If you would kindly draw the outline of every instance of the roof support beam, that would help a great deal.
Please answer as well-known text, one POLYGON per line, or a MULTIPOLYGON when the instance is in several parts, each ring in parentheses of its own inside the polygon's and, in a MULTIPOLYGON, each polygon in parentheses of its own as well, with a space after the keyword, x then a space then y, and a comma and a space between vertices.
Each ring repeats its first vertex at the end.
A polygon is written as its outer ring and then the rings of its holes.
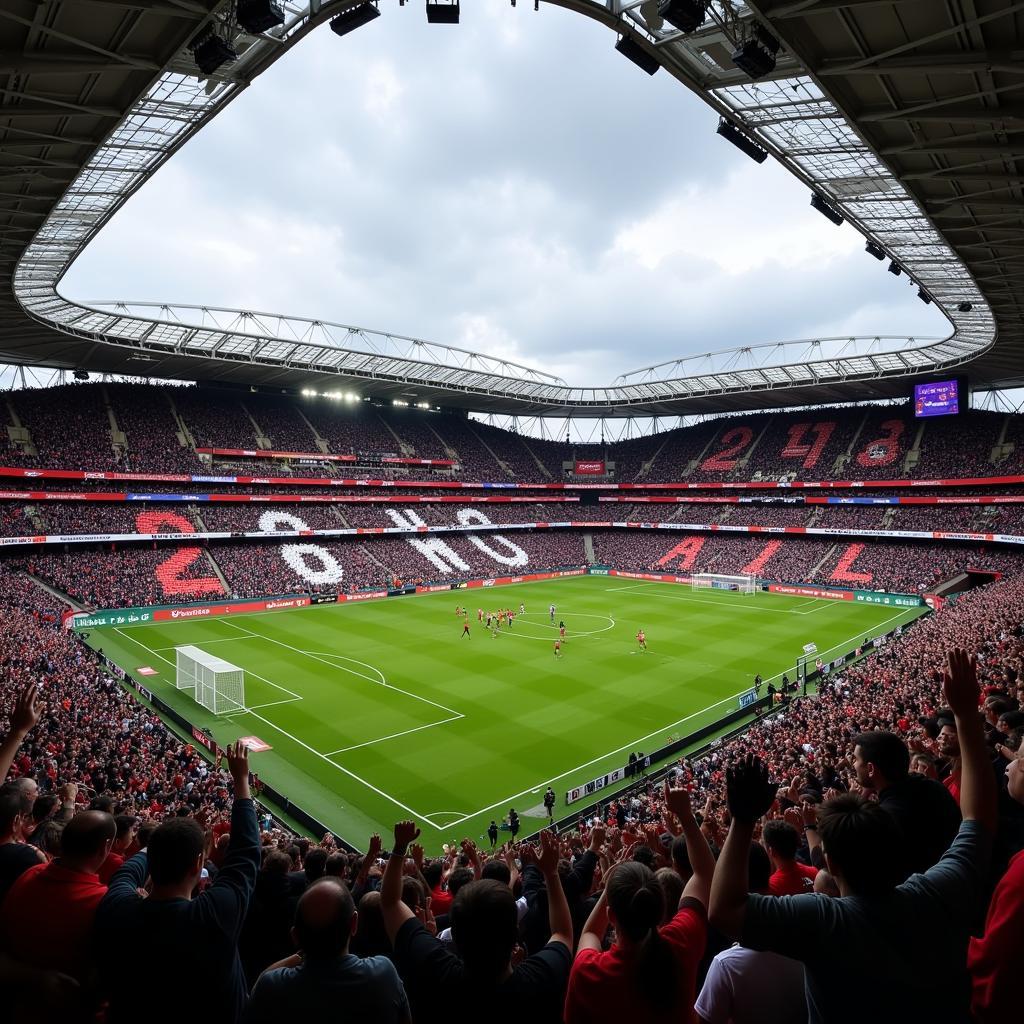
POLYGON ((827 77, 854 75, 881 75, 951 73, 981 73, 997 71, 1008 74, 1024 75, 1024 50, 1003 50, 980 53, 956 51, 942 54, 886 58, 871 61, 825 60, 815 68, 816 74, 827 77))

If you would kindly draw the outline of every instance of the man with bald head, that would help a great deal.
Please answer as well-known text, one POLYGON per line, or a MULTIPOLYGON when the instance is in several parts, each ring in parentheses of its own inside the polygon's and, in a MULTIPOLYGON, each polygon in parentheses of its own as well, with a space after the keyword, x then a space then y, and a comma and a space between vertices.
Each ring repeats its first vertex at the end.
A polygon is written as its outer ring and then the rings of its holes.
POLYGON ((0 910, 0 948, 14 959, 29 966, 58 971, 81 980, 87 977, 93 964, 91 936, 96 909, 108 888, 100 882, 97 871, 109 853, 116 834, 115 822, 111 815, 97 811, 84 811, 71 819, 62 831, 59 857, 49 864, 40 864, 23 873, 11 888, 0 910))
POLYGON ((287 1017, 317 1020, 328 1018, 340 1021, 373 1021, 377 1024, 406 1024, 411 1018, 403 985, 391 961, 384 956, 360 958, 349 953, 349 944, 357 926, 358 917, 349 889, 339 878, 324 877, 311 884, 298 901, 292 939, 299 953, 284 966, 267 969, 256 982, 243 1024, 276 1024, 287 1017))

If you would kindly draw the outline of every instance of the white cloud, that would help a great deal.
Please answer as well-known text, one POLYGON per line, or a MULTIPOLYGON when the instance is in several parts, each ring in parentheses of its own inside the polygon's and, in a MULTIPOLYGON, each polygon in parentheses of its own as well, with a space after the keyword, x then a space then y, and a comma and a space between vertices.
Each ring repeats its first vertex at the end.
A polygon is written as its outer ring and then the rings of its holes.
POLYGON ((792 338, 863 332, 945 334, 945 321, 862 252, 860 236, 847 226, 838 229, 810 208, 808 190, 771 162, 759 167, 715 135, 717 115, 665 73, 649 78, 614 52, 611 32, 575 14, 547 6, 537 15, 527 1, 510 10, 506 0, 473 0, 458 26, 427 26, 420 7, 389 8, 374 23, 339 41, 324 27, 287 54, 154 177, 102 233, 68 275, 61 289, 71 297, 150 299, 252 308, 335 320, 482 350, 553 372, 576 384, 602 384, 629 368, 706 350, 792 338))

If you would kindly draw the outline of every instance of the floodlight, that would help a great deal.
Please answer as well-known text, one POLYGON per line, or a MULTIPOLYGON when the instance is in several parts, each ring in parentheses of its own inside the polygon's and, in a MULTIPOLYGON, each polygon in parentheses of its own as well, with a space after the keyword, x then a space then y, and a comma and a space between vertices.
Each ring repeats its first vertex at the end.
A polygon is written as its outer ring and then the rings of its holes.
POLYGON ((752 79, 757 80, 774 71, 776 66, 776 58, 779 48, 779 40, 766 30, 757 25, 753 36, 743 41, 732 54, 733 63, 752 79))
POLYGON ((237 53, 227 40, 210 29, 200 35, 189 45, 198 68, 203 75, 209 76, 216 72, 220 67, 237 59, 237 53))
POLYGON ((957 308, 959 312, 963 313, 967 313, 971 311, 973 307, 971 303, 966 301, 960 303, 957 308))
POLYGON ((761 164, 767 159, 768 153, 754 142, 745 134, 729 119, 722 116, 716 133, 726 139, 752 159, 761 164))
POLYGON ((813 192, 811 199, 811 206, 837 226, 841 226, 844 222, 844 216, 838 211, 818 192, 813 192))
POLYGON ((427 0, 426 5, 427 23, 458 24, 460 17, 460 1, 456 0, 452 3, 438 2, 434 0, 427 0))
POLYGON ((281 6, 274 0, 238 0, 236 11, 238 24, 247 32, 254 35, 261 34, 284 23, 285 19, 281 6))
POLYGON ((922 286, 919 286, 917 294, 918 298, 926 304, 931 304, 932 300, 929 294, 925 290, 922 286))
POLYGON ((901 275, 902 271, 901 267, 897 264, 895 260, 891 260, 887 271, 897 277, 901 275))
POLYGON ((687 33, 696 31, 705 22, 711 0, 658 0, 658 14, 666 21, 682 32, 687 33))
POLYGON ((864 249, 874 258, 880 261, 885 258, 885 251, 876 243, 870 240, 868 240, 864 249))
POLYGON ((372 2, 367 2, 350 9, 330 20, 330 28, 335 34, 342 36, 372 21, 380 15, 379 9, 372 2))
POLYGON ((78 369, 73 371, 73 378, 76 380, 85 381, 89 380, 89 373, 86 371, 78 369))
POLYGON ((641 45, 628 35, 623 35, 616 44, 614 48, 643 70, 649 75, 654 75, 661 66, 658 60, 653 56, 641 45))

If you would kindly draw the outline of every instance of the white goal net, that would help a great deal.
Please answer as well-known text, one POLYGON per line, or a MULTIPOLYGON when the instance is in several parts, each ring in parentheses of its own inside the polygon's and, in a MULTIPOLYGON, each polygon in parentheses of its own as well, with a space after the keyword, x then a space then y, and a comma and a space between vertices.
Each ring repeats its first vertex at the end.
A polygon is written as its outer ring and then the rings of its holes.
POLYGON ((207 653, 194 645, 176 647, 176 665, 175 684, 177 689, 190 691, 195 701, 216 715, 245 709, 244 669, 207 653))
POLYGON ((700 573, 691 575, 691 589, 715 589, 735 591, 746 594, 754 594, 757 590, 756 575, 728 575, 708 573, 700 573))

